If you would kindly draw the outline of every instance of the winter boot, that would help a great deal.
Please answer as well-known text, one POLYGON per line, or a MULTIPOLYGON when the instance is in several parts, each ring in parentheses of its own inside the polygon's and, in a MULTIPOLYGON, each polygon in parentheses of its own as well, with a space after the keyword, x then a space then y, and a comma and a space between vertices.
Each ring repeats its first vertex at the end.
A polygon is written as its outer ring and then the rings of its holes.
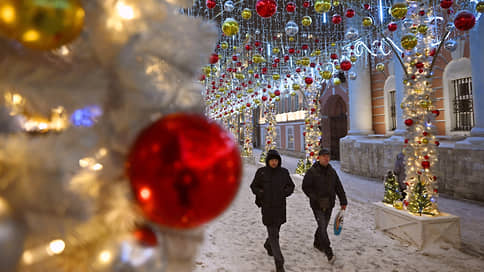
POLYGON ((264 248, 266 249, 267 253, 269 256, 273 256, 271 247, 268 239, 267 239, 264 244, 264 248))
POLYGON ((276 260, 276 272, 285 272, 284 266, 282 262, 277 262, 276 260))
POLYGON ((326 252, 327 259, 329 264, 334 264, 336 258, 331 248, 329 248, 326 252))

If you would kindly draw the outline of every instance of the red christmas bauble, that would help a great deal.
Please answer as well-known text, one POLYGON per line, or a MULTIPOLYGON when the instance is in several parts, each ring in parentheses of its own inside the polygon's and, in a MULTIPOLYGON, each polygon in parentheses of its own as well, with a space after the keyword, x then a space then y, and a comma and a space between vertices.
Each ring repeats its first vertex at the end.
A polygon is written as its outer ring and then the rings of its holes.
POLYGON ((422 132, 423 136, 427 136, 428 134, 428 132, 423 132, 423 134, 422 132))
POLYGON ((398 25, 394 22, 390 22, 388 25, 388 30, 392 32, 397 30, 398 25))
POLYGON ((232 58, 233 61, 237 61, 238 60, 238 56, 237 55, 233 55, 232 58))
POLYGON ((332 53, 330 56, 331 59, 338 59, 338 57, 336 53, 332 53))
POLYGON ((430 156, 426 155, 425 154, 424 159, 428 160, 430 158, 428 157, 430 156))
POLYGON ((404 142, 406 145, 408 143, 408 139, 405 139, 404 142))
POLYGON ((435 141, 435 145, 438 146, 440 145, 440 142, 439 141, 435 141))
POLYGON ((371 8, 372 7, 368 4, 364 4, 364 9, 366 10, 370 10, 371 8))
POLYGON ((252 49, 250 45, 248 44, 246 44, 245 47, 246 50, 251 50, 252 49))
POLYGON ((413 120, 411 119, 407 119, 403 122, 408 126, 411 126, 413 124, 413 120))
POLYGON ((432 112, 436 117, 439 116, 440 112, 439 110, 433 110, 432 112))
POLYGON ((452 6, 453 2, 453 0, 441 0, 440 3, 441 8, 446 9, 450 8, 452 6))
POLYGON ((262 69, 262 73, 265 74, 267 73, 267 67, 263 67, 262 69))
POLYGON ((295 53, 295 49, 293 48, 289 48, 288 50, 289 54, 294 54, 295 53))
POLYGON ((267 144, 270 144, 271 142, 272 141, 267 141, 267 144))
POLYGON ((310 152, 310 156, 314 156, 315 153, 314 152, 310 152))
POLYGON ((229 134, 217 124, 200 115, 179 113, 164 116, 141 132, 131 148, 126 164, 126 170, 136 199, 145 215, 152 221, 162 226, 185 229, 196 227, 208 222, 218 216, 227 208, 234 198, 240 185, 241 167, 241 161, 238 148, 229 134))
POLYGON ((281 94, 279 90, 275 90, 274 95, 279 96, 281 95, 279 94, 281 94))
POLYGON ((310 77, 306 77, 305 79, 305 83, 308 85, 312 84, 313 83, 313 79, 310 77))
POLYGON ((280 61, 280 59, 278 58, 274 58, 274 63, 279 63, 280 61))
POLYGON ((341 15, 337 14, 334 14, 332 17, 332 21, 334 24, 338 24, 341 23, 342 19, 341 15))
POLYGON ((267 100, 267 97, 266 96, 262 96, 262 100, 265 101, 267 100))
POLYGON ((298 69, 297 67, 295 71, 298 73, 299 73, 301 72, 301 68, 298 67, 298 69))
POLYGON ((214 64, 218 62, 219 58, 218 54, 214 53, 212 54, 211 55, 209 61, 211 64, 214 64))
POLYGON ((415 65, 417 69, 422 69, 424 66, 425 65, 421 62, 417 62, 415 65))
POLYGON ((310 2, 309 1, 305 1, 304 0, 303 5, 305 8, 309 8, 310 6, 310 2))
POLYGON ((254 46, 259 47, 261 46, 261 42, 259 41, 255 41, 254 44, 254 46))
POLYGON ((252 105, 249 103, 247 103, 246 106, 249 107, 252 105))
POLYGON ((214 8, 216 5, 216 1, 212 0, 206 0, 206 7, 210 9, 214 8))
POLYGON ((430 162, 428 161, 422 161, 422 163, 421 164, 424 169, 428 169, 430 166, 430 162))
POLYGON ((268 18, 274 15, 277 9, 277 2, 274 0, 258 0, 256 3, 256 11, 258 15, 264 18, 268 18))
POLYGON ((286 6, 286 11, 289 13, 291 13, 295 11, 296 6, 294 2, 288 2, 286 6))
POLYGON ((141 245, 145 246, 154 247, 158 245, 158 241, 156 235, 151 228, 147 226, 143 226, 136 229, 133 234, 135 238, 141 245))
POLYGON ((308 50, 309 47, 308 44, 303 44, 302 47, 303 50, 308 50))
POLYGON ((352 65, 351 62, 352 61, 346 60, 342 61, 340 64, 341 70, 346 71, 350 70, 352 65))
POLYGON ((457 13, 455 18, 454 20, 454 24, 457 29, 462 31, 466 31, 469 30, 474 27, 476 19, 475 18, 474 14, 470 12, 465 10, 462 10, 457 13))
POLYGON ((345 15, 347 18, 351 18, 355 16, 355 10, 350 8, 351 9, 347 9, 345 15))
POLYGON ((290 58, 289 55, 285 55, 284 58, 285 63, 286 62, 289 61, 290 58))
POLYGON ((303 136, 306 136, 306 132, 303 132, 303 136))

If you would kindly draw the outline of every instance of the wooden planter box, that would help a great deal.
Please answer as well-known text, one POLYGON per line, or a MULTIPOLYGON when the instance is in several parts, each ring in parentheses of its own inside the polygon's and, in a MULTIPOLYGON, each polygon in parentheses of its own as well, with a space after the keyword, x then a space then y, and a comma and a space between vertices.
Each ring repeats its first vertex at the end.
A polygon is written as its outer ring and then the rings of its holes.
POLYGON ((460 222, 459 217, 446 213, 442 213, 438 216, 431 216, 425 215, 419 216, 413 215, 405 210, 398 210, 393 207, 377 201, 374 205, 376 209, 375 217, 376 229, 395 237, 408 242, 421 250, 427 249, 432 247, 444 245, 444 244, 459 248, 461 245, 460 222))

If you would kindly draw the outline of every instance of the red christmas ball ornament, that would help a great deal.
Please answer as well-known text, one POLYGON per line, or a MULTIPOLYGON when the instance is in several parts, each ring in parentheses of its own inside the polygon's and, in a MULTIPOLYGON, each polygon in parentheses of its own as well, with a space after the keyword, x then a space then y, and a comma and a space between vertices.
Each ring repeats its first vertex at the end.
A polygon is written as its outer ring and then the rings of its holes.
POLYGON ((306 136, 306 132, 303 132, 303 136, 306 136))
POLYGON ((289 13, 293 13, 295 10, 296 6, 294 2, 288 2, 286 5, 286 11, 289 13))
POLYGON ((316 63, 310 63, 310 67, 314 68, 315 66, 316 68, 316 63))
POLYGON ((268 18, 274 15, 277 9, 277 2, 274 0, 258 0, 256 3, 256 11, 258 15, 264 18, 268 18))
POLYGON ((467 31, 474 27, 476 19, 475 18, 474 14, 466 10, 462 10, 457 13, 455 18, 454 20, 454 24, 457 29, 463 31, 467 31))
POLYGON ((290 58, 289 55, 285 55, 284 58, 285 63, 286 62, 289 61, 290 58))
POLYGON ((345 60, 340 63, 341 70, 346 71, 350 70, 352 66, 351 61, 347 60, 345 60))
POLYGON ((438 193, 438 189, 434 189, 434 191, 433 189, 434 193, 438 193))
POLYGON ((351 9, 347 9, 345 15, 347 18, 351 18, 355 16, 355 10, 350 8, 351 9))
POLYGON ((308 44, 303 44, 302 47, 303 50, 308 50, 309 47, 308 44))
POLYGON ((364 4, 364 9, 366 10, 370 10, 371 6, 368 4, 364 4))
POLYGON ((424 66, 425 65, 421 62, 417 62, 415 65, 417 69, 422 69, 424 66))
POLYGON ((450 8, 452 6, 453 2, 453 0, 441 0, 440 3, 441 8, 446 9, 450 8))
POLYGON ((421 164, 424 169, 426 169, 430 168, 430 162, 428 161, 422 161, 422 163, 421 164))
POLYGON ((310 156, 314 156, 315 153, 314 152, 310 152, 310 156))
POLYGON ((238 60, 238 56, 237 55, 233 55, 232 58, 233 61, 237 61, 238 60))
POLYGON ((262 73, 265 74, 267 73, 267 67, 263 67, 262 69, 262 73))
POLYGON ((426 154, 424 157, 425 160, 428 160, 429 158, 428 154, 427 156, 426 154))
POLYGON ((154 247, 158 245, 158 242, 157 237, 153 230, 151 228, 147 226, 137 228, 134 232, 133 235, 135 238, 141 245, 150 247, 154 247))
POLYGON ((403 122, 408 126, 411 126, 413 124, 413 120, 411 119, 407 119, 403 122))
POLYGON ((440 113, 440 111, 438 110, 432 110, 432 115, 433 113, 435 117, 438 117, 440 113))
POLYGON ((338 55, 336 53, 332 53, 330 56, 331 59, 338 59, 338 55))
POLYGON ((392 32, 396 31, 398 26, 395 22, 390 22, 388 25, 388 30, 392 32))
POLYGON ((246 44, 245 47, 246 50, 251 50, 252 49, 250 45, 248 44, 246 44))
POLYGON ((260 47, 261 46, 261 42, 259 41, 255 41, 254 44, 255 47, 260 47))
POLYGON ((144 214, 152 221, 162 226, 183 229, 194 228, 208 222, 218 216, 227 208, 234 198, 240 185, 241 167, 241 161, 238 147, 229 134, 217 124, 200 115, 179 113, 167 115, 157 121, 145 129, 139 134, 130 151, 126 164, 126 173, 130 180, 134 195, 144 214))
POLYGON ((218 54, 214 53, 212 53, 209 59, 209 62, 212 64, 214 64, 218 62, 219 58, 218 54))
POLYGON ((246 106, 249 107, 251 106, 251 103, 247 103, 246 106))
POLYGON ((267 97, 266 96, 262 96, 262 100, 265 101, 267 100, 267 97))
POLYGON ((438 146, 440 145, 440 142, 439 141, 435 141, 435 145, 438 146))
POLYGON ((280 59, 278 58, 274 58, 274 63, 279 63, 280 61, 280 59))
POLYGON ((271 142, 272 141, 267 141, 267 144, 270 144, 271 142))
POLYGON ((428 134, 428 132, 423 132, 423 136, 427 136, 428 134))
POLYGON ((313 79, 310 77, 306 77, 305 79, 305 83, 308 85, 312 84, 313 83, 313 79))
POLYGON ((289 48, 288 50, 289 54, 294 54, 295 53, 295 49, 293 48, 289 48))
POLYGON ((269 88, 273 87, 269 84, 267 86, 267 88, 271 89, 269 88))
POLYGON ((280 96, 281 92, 279 90, 275 90, 274 95, 279 96, 280 96))
POLYGON ((308 1, 304 1, 303 3, 303 7, 308 8, 310 7, 310 2, 308 1))
POLYGON ((406 145, 408 143, 408 139, 405 139, 404 142, 406 145))
POLYGON ((202 74, 199 79, 200 81, 204 81, 206 78, 206 76, 202 74))
POLYGON ((295 71, 298 73, 299 73, 301 72, 301 68, 298 67, 298 69, 297 67, 295 71))
POLYGON ((420 16, 424 16, 425 14, 425 10, 420 10, 419 13, 420 16))
POLYGON ((206 0, 206 7, 209 9, 213 9, 216 5, 216 1, 212 0, 206 0))
POLYGON ((334 24, 338 24, 341 23, 342 19, 341 15, 337 14, 334 14, 332 17, 332 21, 334 24))

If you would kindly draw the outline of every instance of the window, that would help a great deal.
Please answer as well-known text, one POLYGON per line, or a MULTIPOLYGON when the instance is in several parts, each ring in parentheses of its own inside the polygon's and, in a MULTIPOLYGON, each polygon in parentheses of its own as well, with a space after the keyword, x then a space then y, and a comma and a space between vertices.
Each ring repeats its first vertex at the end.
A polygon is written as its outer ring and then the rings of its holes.
POLYGON ((286 129, 286 137, 287 149, 292 150, 294 150, 294 127, 292 126, 287 126, 286 129))
POLYGON ((389 128, 393 131, 396 129, 396 102, 395 97, 396 91, 394 90, 390 91, 389 92, 389 108, 390 124, 389 128))
POLYGON ((455 121, 453 131, 470 131, 474 125, 473 99, 472 92, 472 77, 468 77, 451 81, 454 91, 453 109, 455 121))

